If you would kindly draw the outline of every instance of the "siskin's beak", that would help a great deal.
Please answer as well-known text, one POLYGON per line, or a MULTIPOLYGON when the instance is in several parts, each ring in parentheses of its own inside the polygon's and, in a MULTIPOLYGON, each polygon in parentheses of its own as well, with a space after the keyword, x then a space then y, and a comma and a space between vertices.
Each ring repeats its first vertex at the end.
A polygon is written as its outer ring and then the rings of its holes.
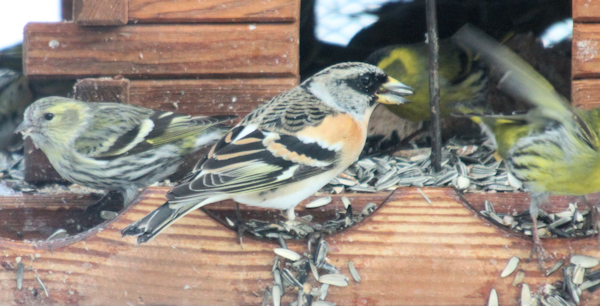
POLYGON ((31 132, 33 128, 33 127, 29 121, 28 120, 24 120, 17 128, 15 131, 15 133, 21 133, 23 134, 23 138, 26 138, 31 132))
POLYGON ((398 81, 393 78, 388 76, 388 81, 381 86, 376 93, 378 99, 377 101, 384 104, 402 104, 406 103, 411 102, 402 96, 412 95, 414 90, 410 87, 398 81))

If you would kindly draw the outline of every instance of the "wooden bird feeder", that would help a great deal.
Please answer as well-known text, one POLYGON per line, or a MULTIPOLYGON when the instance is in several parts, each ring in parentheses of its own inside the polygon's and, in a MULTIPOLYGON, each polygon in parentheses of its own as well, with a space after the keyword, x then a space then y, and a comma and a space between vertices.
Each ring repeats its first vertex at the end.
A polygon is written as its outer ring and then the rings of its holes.
MULTIPOLYGON (((25 27, 24 68, 29 78, 79 78, 75 92, 76 98, 88 101, 116 101, 158 109, 208 115, 235 113, 242 117, 257 105, 298 84, 299 0, 226 1, 222 0, 73 0, 64 3, 73 6, 72 21, 45 24, 33 23, 25 27)), ((0 198, 0 305, 261 305, 265 286, 272 287, 271 262, 276 242, 245 237, 242 250, 234 232, 199 210, 190 213, 149 243, 137 246, 134 238, 121 238, 120 230, 163 204, 168 187, 146 188, 133 206, 98 226, 90 226, 81 216, 84 208, 95 200, 92 196, 67 194, 10 196, 0 198), (17 260, 25 264, 21 291, 16 288, 17 260), (68 238, 45 241, 59 227, 71 234, 68 238)), ((327 300, 342 305, 485 305, 491 288, 497 289, 501 305, 518 305, 521 289, 512 285, 513 277, 500 278, 500 273, 510 257, 529 258, 532 239, 499 228, 480 215, 485 200, 493 201, 497 212, 525 211, 530 203, 526 193, 489 194, 461 194, 450 188, 401 188, 394 191, 369 194, 347 193, 356 212, 370 202, 376 203, 379 209, 360 223, 326 238, 331 248, 327 258, 349 276, 348 261, 353 261, 362 278, 360 284, 351 279, 348 287, 331 287, 327 300)), ((598 107, 600 86, 600 2, 585 0, 574 0, 573 5, 574 22, 573 47, 573 103, 584 108, 598 107)), ((596 236, 579 239, 544 239, 544 248, 557 259, 567 259, 572 253, 600 257, 596 236)), ((26 149, 26 179, 33 182, 53 181, 58 176, 45 160, 44 155, 28 143, 26 149)), ((544 285, 561 279, 560 272, 547 277, 540 272, 536 263, 522 260, 519 266, 525 273, 527 282, 535 293, 544 285)), ((312 211, 303 208, 313 197, 298 205, 297 214, 330 215, 344 211, 339 195, 334 195, 334 203, 312 211)), ((557 213, 578 199, 556 196, 544 210, 557 213)), ((232 214, 233 202, 227 201, 206 206, 209 213, 232 214)), ((600 294, 583 292, 581 305, 600 305, 600 294)), ((306 253, 306 241, 288 241, 289 248, 306 253)), ((241 205, 244 215, 264 214, 265 210, 241 205)), ((296 292, 288 290, 282 304, 293 302, 296 292)), ((599 196, 589 196, 590 201, 597 201, 599 196)))

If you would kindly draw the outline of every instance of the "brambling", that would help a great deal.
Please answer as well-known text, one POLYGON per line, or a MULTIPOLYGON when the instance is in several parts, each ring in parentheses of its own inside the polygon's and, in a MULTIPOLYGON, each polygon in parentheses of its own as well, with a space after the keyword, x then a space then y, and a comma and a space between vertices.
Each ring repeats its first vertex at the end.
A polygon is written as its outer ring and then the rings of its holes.
POLYGON ((247 205, 285 210, 289 221, 295 219, 294 209, 297 204, 317 191, 353 163, 361 152, 365 143, 369 118, 377 103, 396 104, 407 102, 403 97, 412 93, 411 88, 391 78, 382 70, 366 63, 348 62, 332 66, 316 74, 298 86, 271 99, 254 110, 227 134, 216 143, 206 157, 197 164, 193 170, 182 182, 167 193, 167 202, 143 218, 123 230, 123 236, 138 235, 138 243, 147 242, 171 224, 188 213, 204 205, 228 199, 247 205))
POLYGON ((35 146, 43 151, 53 166, 62 177, 74 183, 91 188, 121 192, 126 206, 139 194, 138 189, 167 178, 176 171, 186 157, 202 148, 213 144, 231 129, 218 124, 236 117, 227 115, 211 117, 201 116, 193 117, 189 115, 155 110, 119 103, 89 103, 62 97, 46 97, 35 102, 26 109, 24 120, 16 130, 31 138, 35 146))

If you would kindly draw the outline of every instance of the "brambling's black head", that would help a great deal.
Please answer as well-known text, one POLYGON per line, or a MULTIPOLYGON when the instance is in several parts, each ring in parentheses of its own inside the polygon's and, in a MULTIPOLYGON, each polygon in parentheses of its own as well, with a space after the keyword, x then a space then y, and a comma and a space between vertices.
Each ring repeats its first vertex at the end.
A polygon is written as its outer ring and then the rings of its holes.
POLYGON ((377 102, 389 104, 398 104, 405 103, 407 100, 401 97, 412 94, 412 89, 388 76, 384 71, 377 67, 369 64, 358 62, 347 62, 334 65, 319 72, 304 82, 302 86, 328 106, 338 109, 343 112, 349 113, 360 119, 371 110, 372 110, 377 102))

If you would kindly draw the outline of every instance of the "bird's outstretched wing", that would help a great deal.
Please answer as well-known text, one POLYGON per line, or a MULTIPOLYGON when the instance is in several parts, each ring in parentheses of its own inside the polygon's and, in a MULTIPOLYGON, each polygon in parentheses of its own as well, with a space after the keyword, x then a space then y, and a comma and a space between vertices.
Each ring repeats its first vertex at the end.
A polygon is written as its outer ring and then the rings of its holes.
POLYGON ((570 104, 568 100, 557 92, 551 84, 532 67, 520 57, 509 49, 494 40, 482 31, 471 25, 466 25, 453 36, 454 41, 479 54, 487 61, 501 72, 503 76, 498 85, 500 89, 517 99, 521 99, 537 107, 530 115, 530 120, 549 119, 559 122, 579 135, 592 148, 596 149, 600 147, 598 136, 593 127, 589 126, 579 112, 570 104))

